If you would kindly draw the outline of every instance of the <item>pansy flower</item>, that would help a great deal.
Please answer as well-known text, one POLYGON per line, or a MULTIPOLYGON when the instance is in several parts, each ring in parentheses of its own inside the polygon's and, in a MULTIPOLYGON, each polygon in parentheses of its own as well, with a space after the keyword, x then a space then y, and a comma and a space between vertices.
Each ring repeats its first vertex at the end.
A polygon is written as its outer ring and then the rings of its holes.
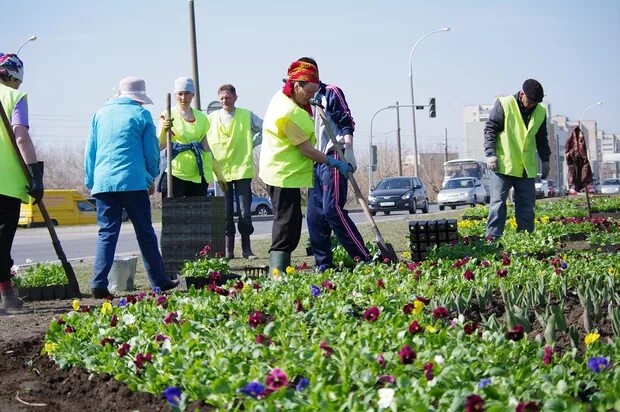
POLYGON ((329 346, 327 341, 323 340, 318 347, 324 351, 324 356, 328 358, 330 358, 334 352, 334 349, 330 346, 329 346))
POLYGON ((474 394, 467 396, 465 403, 464 411, 466 412, 470 412, 483 411, 484 409, 484 400, 478 395, 474 394))
POLYGON ((587 367, 593 371, 593 372, 598 373, 602 370, 606 369, 607 368, 609 364, 609 360, 605 357, 591 357, 587 362, 587 367))
POLYGON ((403 364, 412 364, 415 359, 416 359, 417 355, 415 351, 409 346, 408 345, 404 345, 398 353, 399 358, 400 357, 402 365, 403 364))
POLYGON ((170 323, 177 324, 178 322, 178 314, 175 312, 169 312, 164 319, 164 324, 167 325, 172 324, 170 323))
POLYGON ((266 378, 266 383, 269 389, 276 391, 288 385, 288 378, 285 372, 278 368, 273 368, 269 373, 266 378))
POLYGON ((516 325, 512 330, 508 331, 505 333, 505 337, 510 340, 516 341, 521 340, 524 336, 524 329, 522 325, 516 325))
POLYGON ((380 309, 376 306, 372 306, 372 307, 366 310, 365 310, 363 315, 364 319, 370 322, 375 322, 379 317, 380 313, 380 309))
POLYGON ((301 377, 297 383, 295 387, 296 391, 300 392, 304 390, 305 388, 309 386, 309 379, 305 377, 301 377))
POLYGON ((320 296, 321 292, 321 288, 315 285, 311 285, 310 287, 311 291, 311 295, 314 297, 316 297, 320 296))
POLYGON ((251 313, 248 318, 248 323, 252 328, 256 329, 259 325, 263 325, 267 322, 267 318, 265 314, 263 312, 259 311, 254 311, 256 312, 251 313))
POLYGON ((129 351, 131 347, 128 343, 123 343, 117 351, 117 352, 120 357, 124 357, 129 351))
POLYGON ((433 318, 437 319, 441 319, 448 318, 449 316, 449 312, 447 308, 443 307, 440 306, 433 311, 433 318))
POLYGON ((239 391, 255 399, 257 399, 261 396, 265 394, 265 387, 262 383, 254 381, 250 382, 243 388, 239 391))
POLYGON ((424 328, 417 322, 419 321, 413 320, 408 327, 408 329, 409 333, 413 335, 420 334, 424 332, 424 328))
POLYGON ((542 358, 544 365, 550 365, 552 360, 552 348, 549 346, 545 346, 543 353, 543 357, 542 358))
POLYGON ((172 387, 168 387, 164 390, 163 394, 166 399, 166 400, 172 408, 179 408, 179 404, 180 406, 182 392, 181 392, 180 388, 174 387, 170 386, 172 387))
POLYGON ((539 403, 538 403, 534 401, 524 402, 523 401, 518 403, 516 407, 515 412, 539 412, 541 407, 540 407, 539 403))

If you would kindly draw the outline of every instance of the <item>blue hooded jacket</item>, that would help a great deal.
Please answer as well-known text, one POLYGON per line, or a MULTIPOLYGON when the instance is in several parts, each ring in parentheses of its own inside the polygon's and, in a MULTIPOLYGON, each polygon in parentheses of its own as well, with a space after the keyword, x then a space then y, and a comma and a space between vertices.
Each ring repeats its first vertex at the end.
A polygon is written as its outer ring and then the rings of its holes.
POLYGON ((90 189, 92 194, 107 192, 116 192, 148 190, 159 172, 159 144, 151 114, 138 103, 126 97, 119 97, 110 100, 96 112, 92 119, 89 139, 86 146, 84 163, 85 175, 85 185, 90 189))

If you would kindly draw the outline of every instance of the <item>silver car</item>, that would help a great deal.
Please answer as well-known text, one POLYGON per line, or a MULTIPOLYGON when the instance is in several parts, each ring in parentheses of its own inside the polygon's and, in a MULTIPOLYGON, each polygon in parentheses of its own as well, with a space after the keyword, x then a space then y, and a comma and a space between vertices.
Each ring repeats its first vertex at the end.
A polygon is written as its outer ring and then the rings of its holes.
POLYGON ((440 210, 444 210, 445 206, 450 206, 453 210, 459 205, 471 205, 473 208, 477 203, 484 204, 487 196, 486 190, 478 178, 466 177, 464 178, 454 178, 447 181, 442 189, 438 194, 437 200, 440 210))
POLYGON ((600 192, 603 194, 616 194, 620 193, 620 179, 616 178, 608 178, 603 181, 600 187, 600 192))

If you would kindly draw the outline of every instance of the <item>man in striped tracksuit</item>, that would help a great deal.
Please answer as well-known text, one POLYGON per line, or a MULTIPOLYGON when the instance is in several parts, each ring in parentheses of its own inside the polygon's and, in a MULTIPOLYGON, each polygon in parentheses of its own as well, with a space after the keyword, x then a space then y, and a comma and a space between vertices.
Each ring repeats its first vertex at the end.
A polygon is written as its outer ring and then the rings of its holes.
MULTIPOLYGON (((324 269, 333 266, 333 259, 330 240, 332 231, 350 256, 356 260, 369 261, 373 258, 365 246, 364 241, 355 225, 344 208, 347 198, 347 177, 343 175, 336 169, 321 163, 314 163, 313 188, 308 191, 307 223, 316 266, 324 269)), ((343 93, 341 89, 334 85, 321 83, 319 90, 315 96, 325 108, 327 119, 343 151, 345 159, 340 159, 327 133, 320 117, 315 111, 315 130, 317 141, 317 148, 328 156, 349 163, 355 171, 357 165, 353 148, 353 134, 355 125, 343 93)), ((312 58, 305 57, 298 60, 313 64, 318 70, 318 66, 312 58)))

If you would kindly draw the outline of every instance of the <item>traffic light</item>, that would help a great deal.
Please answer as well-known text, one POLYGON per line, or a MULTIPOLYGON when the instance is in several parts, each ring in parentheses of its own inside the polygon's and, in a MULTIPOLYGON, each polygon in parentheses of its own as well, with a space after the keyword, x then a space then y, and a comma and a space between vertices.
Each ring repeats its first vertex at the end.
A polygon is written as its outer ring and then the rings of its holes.
POLYGON ((430 98, 429 103, 429 117, 431 118, 435 118, 436 116, 436 99, 434 98, 430 98))
POLYGON ((372 145, 371 158, 371 169, 372 171, 376 171, 377 169, 377 147, 376 145, 372 145))

